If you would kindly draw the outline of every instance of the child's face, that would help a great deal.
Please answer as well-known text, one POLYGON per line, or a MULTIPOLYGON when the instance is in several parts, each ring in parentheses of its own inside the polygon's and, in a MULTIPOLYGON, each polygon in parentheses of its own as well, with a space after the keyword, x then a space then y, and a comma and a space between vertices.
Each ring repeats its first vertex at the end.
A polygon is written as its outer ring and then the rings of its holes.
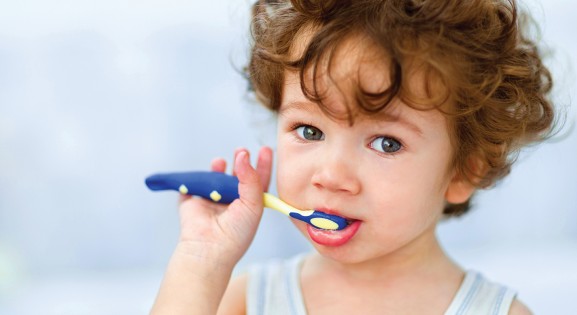
MULTIPOLYGON (((301 231, 323 255, 344 262, 354 263, 382 257, 403 248, 426 247, 434 237, 434 228, 442 213, 446 199, 446 193, 451 186, 452 171, 450 165, 453 150, 445 117, 436 110, 421 111, 413 109, 399 101, 395 101, 380 114, 372 116, 357 116, 352 126, 346 121, 335 120, 325 115, 317 105, 307 100, 301 91, 298 73, 287 72, 278 122, 278 151, 277 186, 280 197, 292 205, 301 209, 314 209, 343 216, 354 221, 342 231, 321 231, 299 221, 293 221, 301 231)), ((380 91, 387 83, 386 67, 380 63, 362 58, 350 52, 344 62, 334 65, 332 76, 338 87, 323 79, 321 87, 327 89, 329 97, 325 103, 332 111, 345 112, 344 100, 352 102, 350 88, 358 83, 350 78, 358 79, 366 90, 380 91)))

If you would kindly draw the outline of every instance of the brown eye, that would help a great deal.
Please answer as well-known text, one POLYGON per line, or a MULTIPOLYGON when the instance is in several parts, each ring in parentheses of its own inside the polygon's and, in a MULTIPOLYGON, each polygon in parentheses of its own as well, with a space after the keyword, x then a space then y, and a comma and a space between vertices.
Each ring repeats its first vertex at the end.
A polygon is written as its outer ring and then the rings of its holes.
POLYGON ((382 136, 375 139, 371 142, 370 147, 380 152, 387 153, 394 153, 398 151, 402 148, 402 144, 397 140, 391 137, 383 136, 382 136))
POLYGON ((315 127, 307 125, 302 125, 295 129, 297 133, 300 138, 312 141, 317 141, 324 140, 324 136, 323 132, 319 129, 315 127))

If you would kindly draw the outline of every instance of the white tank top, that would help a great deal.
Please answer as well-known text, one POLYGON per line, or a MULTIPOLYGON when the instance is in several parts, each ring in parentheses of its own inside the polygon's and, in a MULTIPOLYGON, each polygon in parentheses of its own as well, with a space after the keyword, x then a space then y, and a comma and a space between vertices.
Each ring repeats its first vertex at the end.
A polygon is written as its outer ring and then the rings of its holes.
MULTIPOLYGON (((264 265, 258 265, 250 268, 247 292, 247 315, 307 315, 299 281, 299 270, 305 255, 299 255, 287 261, 277 261, 264 265)), ((490 282, 480 274, 474 271, 468 271, 460 287, 444 315, 507 315, 511 304, 515 296, 515 292, 501 285, 490 282)))

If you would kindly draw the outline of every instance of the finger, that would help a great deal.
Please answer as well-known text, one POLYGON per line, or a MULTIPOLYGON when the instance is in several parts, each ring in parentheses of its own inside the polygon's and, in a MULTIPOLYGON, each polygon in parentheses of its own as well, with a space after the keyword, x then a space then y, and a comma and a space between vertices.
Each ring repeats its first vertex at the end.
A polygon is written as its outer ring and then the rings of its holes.
POLYGON ((178 203, 180 205, 192 197, 192 196, 184 194, 179 194, 178 203))
POLYGON ((262 205, 263 191, 259 176, 255 169, 250 165, 249 154, 246 150, 238 153, 235 160, 235 167, 239 181, 239 193, 241 201, 252 211, 257 211, 257 214, 262 212, 262 205))
POLYGON ((211 170, 215 172, 225 172, 226 170, 226 160, 222 158, 216 158, 211 161, 211 170))
POLYGON ((236 148, 234 152, 233 164, 232 175, 235 176, 236 176, 236 162, 235 162, 239 153, 244 151, 245 152, 249 152, 246 149, 241 147, 242 148, 236 148))
POLYGON ((227 205, 219 204, 208 200, 203 198, 191 196, 187 196, 187 198, 183 198, 181 204, 180 203, 181 210, 185 209, 187 210, 196 209, 196 211, 205 212, 207 211, 212 214, 216 214, 220 212, 225 209, 227 205))
POLYGON ((262 185, 263 191, 268 191, 269 186, 271 177, 273 160, 273 154, 271 148, 265 146, 260 149, 259 153, 256 167, 256 171, 260 179, 262 185))

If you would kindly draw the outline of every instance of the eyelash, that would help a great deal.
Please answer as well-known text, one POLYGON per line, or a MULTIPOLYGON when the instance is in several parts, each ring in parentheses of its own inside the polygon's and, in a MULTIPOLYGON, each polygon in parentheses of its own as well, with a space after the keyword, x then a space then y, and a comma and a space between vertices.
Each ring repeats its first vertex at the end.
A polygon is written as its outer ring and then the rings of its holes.
POLYGON ((298 121, 291 124, 289 126, 287 129, 287 130, 294 131, 300 127, 305 126, 311 126, 315 127, 312 124, 298 121))
POLYGON ((315 126, 310 123, 301 122, 299 121, 300 122, 295 122, 290 124, 286 130, 293 131, 299 128, 299 127, 306 126, 313 126, 313 127, 315 126))
POLYGON ((394 156, 404 151, 405 150, 405 146, 403 142, 397 138, 392 136, 384 135, 380 135, 375 137, 369 142, 369 147, 373 150, 377 152, 378 154, 386 156, 394 156), (376 140, 381 138, 384 138, 393 140, 394 141, 398 144, 399 148, 395 151, 391 152, 386 152, 379 150, 376 149, 373 145, 373 144, 376 140))
MULTIPOLYGON (((322 130, 321 129, 314 126, 313 124, 309 123, 300 122, 296 122, 292 124, 291 124, 289 128, 287 129, 294 133, 296 133, 299 128, 304 127, 311 127, 317 129, 322 132, 322 130)), ((296 135, 297 140, 304 142, 315 141, 313 140, 309 140, 305 139, 299 135, 296 135)))

